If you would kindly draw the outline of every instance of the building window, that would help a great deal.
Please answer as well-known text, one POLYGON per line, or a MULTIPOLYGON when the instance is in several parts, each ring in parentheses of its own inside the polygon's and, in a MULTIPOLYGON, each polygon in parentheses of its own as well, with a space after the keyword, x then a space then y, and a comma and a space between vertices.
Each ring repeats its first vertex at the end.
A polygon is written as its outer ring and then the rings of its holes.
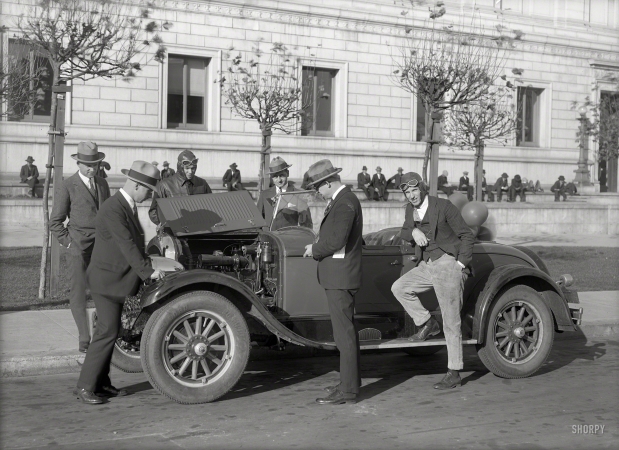
POLYGON ((206 96, 208 83, 208 68, 210 59, 206 58, 187 57, 176 55, 170 55, 168 59, 168 69, 167 128, 206 129, 207 119, 207 100, 206 96))
POLYGON ((540 146, 541 110, 541 99, 544 89, 525 87, 518 87, 518 116, 516 142, 516 146, 540 146))
POLYGON ((8 59, 4 62, 9 74, 14 73, 16 78, 8 82, 6 97, 7 101, 6 112, 8 120, 32 122, 49 122, 51 113, 53 72, 52 67, 48 59, 37 54, 29 45, 10 38, 8 50, 8 59))
POLYGON ((338 70, 321 68, 307 67, 303 67, 303 74, 302 78, 303 88, 303 99, 311 99, 311 106, 307 109, 302 123, 301 134, 304 136, 334 136, 334 128, 333 117, 334 119, 335 92, 334 92, 338 70))

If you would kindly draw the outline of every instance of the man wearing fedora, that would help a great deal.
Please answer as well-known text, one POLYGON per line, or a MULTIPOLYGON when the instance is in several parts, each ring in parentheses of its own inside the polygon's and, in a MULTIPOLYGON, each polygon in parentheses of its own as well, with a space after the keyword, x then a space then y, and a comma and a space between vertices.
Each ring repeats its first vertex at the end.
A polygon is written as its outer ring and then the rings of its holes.
POLYGON ((260 212, 265 219, 271 232, 287 226, 302 226, 312 229, 313 225, 309 208, 306 202, 297 194, 288 194, 297 190, 288 183, 289 171, 289 166, 282 157, 276 157, 270 162, 269 169, 269 174, 272 178, 273 186, 266 190, 262 191, 258 200, 257 205, 260 212), (284 196, 283 193, 289 193, 284 196))
POLYGON ((22 166, 20 172, 20 177, 21 183, 27 183, 29 188, 27 195, 30 197, 36 197, 35 187, 38 183, 39 172, 38 171, 37 166, 33 164, 34 160, 32 156, 28 156, 26 160, 27 164, 22 166))
POLYGON ((97 213, 103 204, 110 196, 110 190, 106 180, 96 175, 99 169, 99 165, 105 157, 104 153, 98 151, 98 145, 93 142, 79 142, 78 147, 78 152, 70 156, 77 161, 78 171, 73 175, 64 180, 53 203, 53 207, 49 222, 49 228, 60 244, 68 249, 67 257, 71 274, 70 281, 70 306, 72 314, 78 329, 79 341, 79 352, 86 352, 89 346, 90 339, 86 308, 86 271, 90 262, 95 239, 95 220, 97 213), (63 223, 69 218, 67 225, 63 223))
POLYGON ((244 190, 241 179, 241 174, 236 163, 232 163, 227 170, 222 178, 223 182, 223 186, 226 187, 228 191, 244 190))
POLYGON ((372 185, 378 195, 378 201, 386 201, 384 196, 387 183, 385 176, 382 173, 382 169, 380 166, 376 166, 376 173, 372 177, 372 185))
POLYGON ((508 179, 508 175, 507 173, 503 173, 500 178, 497 179, 494 190, 496 191, 497 197, 497 202, 501 202, 503 194, 504 195, 508 195, 509 188, 508 179))
POLYGON ((401 184, 401 180, 403 173, 403 168, 398 166, 397 173, 387 180, 387 188, 393 188, 398 189, 400 184, 401 184))
POLYGON ((90 264, 87 271, 87 278, 97 311, 97 326, 84 361, 74 395, 86 404, 99 404, 104 402, 103 397, 127 396, 127 391, 113 387, 109 376, 110 363, 116 340, 121 327, 121 317, 122 307, 126 297, 136 294, 142 281, 149 278, 158 279, 163 278, 163 272, 152 269, 150 261, 145 255, 144 235, 138 217, 136 204, 144 201, 150 197, 160 177, 159 170, 150 163, 143 161, 134 161, 130 170, 122 169, 122 173, 128 178, 123 187, 103 204, 96 218, 96 236, 90 264))
POLYGON ((162 162, 163 170, 161 170, 161 179, 169 178, 175 174, 175 170, 169 167, 169 162, 167 161, 162 162))
POLYGON ((177 161, 177 172, 174 174, 160 181, 154 191, 151 205, 149 209, 149 217, 154 224, 160 225, 157 207, 157 198, 165 198, 212 193, 211 188, 205 180, 195 175, 197 169, 198 161, 193 152, 184 149, 179 155, 177 161))
POLYGON ((435 389, 450 389, 462 384, 459 372, 463 367, 461 321, 460 313, 462 305, 464 284, 470 272, 469 268, 472 258, 474 235, 466 224, 459 210, 449 200, 427 195, 427 188, 419 174, 412 172, 403 175, 403 182, 400 187, 408 201, 405 214, 405 220, 400 234, 401 238, 411 242, 415 247, 415 253, 419 261, 417 266, 400 277, 392 286, 392 292, 419 329, 409 340, 416 342, 424 341, 430 337, 438 335, 441 331, 439 322, 431 316, 418 297, 421 293, 434 290, 440 307, 448 355, 448 372, 440 382, 434 385, 435 389))
POLYGON ((354 297, 361 285, 361 275, 363 217, 359 199, 348 187, 341 183, 339 173, 343 169, 334 168, 330 160, 326 159, 313 164, 308 171, 309 180, 308 187, 316 190, 329 202, 325 210, 317 242, 306 246, 304 257, 312 257, 318 261, 317 268, 318 281, 325 290, 331 318, 335 343, 340 353, 340 384, 325 388, 329 396, 315 400, 320 404, 355 403, 361 385, 359 340, 354 324, 354 297))
POLYGON ((459 191, 466 192, 467 198, 469 201, 473 201, 473 196, 474 190, 473 186, 470 185, 469 177, 468 176, 469 172, 468 171, 464 171, 462 177, 460 177, 458 189, 459 191))
POLYGON ((362 168, 362 172, 359 173, 357 178, 358 184, 358 188, 363 190, 368 200, 373 200, 375 190, 372 185, 372 181, 371 177, 367 171, 367 167, 364 165, 362 168))
POLYGON ((555 193, 554 194, 554 201, 559 202, 562 195, 563 201, 567 200, 565 177, 561 175, 551 188, 551 192, 555 193))

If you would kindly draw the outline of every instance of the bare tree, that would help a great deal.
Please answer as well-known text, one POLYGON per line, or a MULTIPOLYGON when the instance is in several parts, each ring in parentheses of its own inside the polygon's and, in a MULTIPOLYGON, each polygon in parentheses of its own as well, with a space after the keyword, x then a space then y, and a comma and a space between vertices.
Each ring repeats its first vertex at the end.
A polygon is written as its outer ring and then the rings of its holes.
MULTIPOLYGON (((259 192, 268 187, 268 158, 271 148, 270 142, 273 129, 288 134, 300 130, 307 118, 309 110, 313 104, 312 89, 314 77, 306 76, 315 70, 311 52, 308 59, 296 56, 282 43, 273 43, 269 52, 265 53, 260 47, 260 40, 253 45, 251 52, 238 52, 235 57, 230 55, 236 50, 231 47, 225 56, 231 62, 219 80, 226 102, 237 116, 258 122, 262 135, 261 161, 259 171, 259 192)), ((306 53, 311 50, 306 48, 306 53)))
POLYGON ((515 87, 510 83, 506 86, 498 86, 491 88, 487 96, 473 103, 454 106, 446 113, 443 130, 444 142, 450 146, 465 150, 473 150, 475 154, 474 173, 475 195, 476 201, 482 201, 483 162, 485 145, 489 142, 498 144, 507 145, 513 137, 513 132, 518 128, 518 115, 517 102, 514 98, 515 87))
MULTIPOLYGON (((167 28, 170 24, 166 22, 162 24, 150 19, 154 3, 144 3, 142 7, 130 0, 41 0, 24 15, 18 18, 16 26, 21 38, 40 56, 48 60, 52 70, 52 86, 56 87, 68 81, 77 79, 85 81, 92 79, 117 77, 132 78, 141 68, 142 64, 135 59, 140 55, 144 64, 150 58, 160 62, 164 59, 166 50, 158 33, 161 28, 167 28), (147 54, 152 44, 155 48, 154 53, 147 54)), ((39 298, 44 298, 46 283, 47 251, 49 239, 49 215, 48 198, 50 181, 55 160, 59 160, 61 155, 54 155, 57 117, 57 93, 52 95, 49 135, 49 150, 43 197, 44 224, 43 247, 40 276, 39 298)), ((54 173, 56 187, 62 179, 62 173, 54 173)))
MULTIPOLYGON (((405 26, 405 36, 398 55, 393 55, 392 80, 404 90, 413 94, 422 102, 426 112, 426 137, 427 143, 422 172, 423 179, 428 181, 428 164, 432 156, 432 152, 438 152, 440 133, 440 123, 442 112, 458 106, 480 101, 489 95, 492 87, 503 72, 506 60, 506 51, 513 46, 515 40, 521 39, 522 31, 511 31, 501 25, 491 30, 484 30, 479 15, 474 9, 469 23, 462 22, 464 16, 459 17, 460 23, 449 21, 446 8, 443 1, 436 1, 428 9, 429 15, 420 29, 405 26)), ((408 0, 410 9, 403 11, 402 16, 412 11, 412 15, 420 13, 417 3, 425 8, 427 3, 408 0)), ((430 190, 436 194, 436 166, 430 178, 430 190)))

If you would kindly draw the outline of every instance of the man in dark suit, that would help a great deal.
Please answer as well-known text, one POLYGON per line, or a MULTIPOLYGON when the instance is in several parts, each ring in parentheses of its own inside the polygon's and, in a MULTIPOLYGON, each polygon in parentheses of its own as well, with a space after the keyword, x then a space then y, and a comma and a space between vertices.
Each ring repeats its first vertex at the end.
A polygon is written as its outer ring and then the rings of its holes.
POLYGON ((503 173, 500 178, 498 178, 495 184, 495 189, 497 196, 497 202, 501 202, 503 194, 508 194, 509 187, 508 182, 508 175, 507 173, 503 173))
POLYGON ((340 384, 326 388, 329 396, 315 400, 320 404, 339 404, 348 402, 355 403, 361 385, 359 340, 354 324, 354 297, 361 285, 361 273, 363 217, 360 202, 350 189, 341 183, 339 175, 341 168, 334 168, 331 162, 325 159, 313 164, 308 170, 310 181, 307 187, 315 189, 325 198, 329 200, 320 229, 318 242, 306 246, 304 257, 312 257, 318 261, 318 281, 325 290, 328 301, 335 343, 340 352, 340 384))
POLYGON ((198 160, 192 151, 184 150, 179 155, 177 161, 177 172, 171 176, 160 181, 153 193, 153 197, 149 211, 149 217, 154 224, 160 225, 157 208, 157 198, 164 198, 203 194, 208 194, 212 193, 211 188, 205 180, 195 175, 197 170, 198 160))
POLYGON ((438 184, 437 188, 438 190, 443 192, 449 197, 453 192, 454 188, 455 187, 448 183, 448 171, 444 170, 442 173, 442 175, 438 176, 437 183, 438 184))
POLYGON ((421 328, 408 339, 417 343, 440 333, 440 325, 419 300, 418 294, 434 289, 440 306, 448 355, 448 371, 442 381, 433 386, 437 389, 450 389, 462 384, 459 372, 463 367, 461 321, 460 313, 462 305, 464 283, 470 272, 468 268, 471 262, 474 239, 474 235, 464 221, 458 209, 448 200, 427 195, 427 189, 419 174, 411 172, 403 177, 404 181, 401 187, 408 200, 401 237, 416 246, 415 253, 420 262, 416 267, 399 278, 392 286, 392 292, 413 320, 416 326, 421 328))
POLYGON ((470 184, 468 175, 469 171, 464 171, 462 177, 460 177, 458 189, 460 191, 466 192, 467 198, 469 201, 473 201, 473 196, 474 188, 470 184))
POLYGON ((169 162, 165 160, 162 164, 163 166, 163 170, 161 170, 161 179, 164 179, 172 176, 175 174, 175 170, 169 167, 169 162))
POLYGON ((287 226, 302 226, 312 229, 313 225, 309 208, 306 201, 298 194, 291 194, 289 193, 297 191, 288 181, 290 164, 289 166, 282 157, 276 157, 270 162, 269 173, 272 179, 273 186, 266 190, 262 191, 257 202, 257 206, 262 215, 265 219, 271 232, 287 226))
POLYGON ((485 197, 487 193, 488 198, 487 202, 494 202, 494 195, 492 187, 492 185, 489 189, 488 187, 485 174, 486 174, 486 170, 484 168, 483 172, 482 183, 482 202, 485 201, 485 197))
POLYGON ((222 179, 223 181, 223 186, 227 188, 228 191, 244 190, 242 183, 240 170, 237 169, 237 163, 233 163, 228 167, 230 167, 225 173, 222 179))
POLYGON ((382 169, 380 166, 376 166, 376 172, 372 178, 372 185, 377 193, 378 195, 378 201, 386 201, 384 196, 387 183, 384 174, 382 174, 382 169))
POLYGON ((508 201, 512 202, 516 202, 516 196, 520 196, 520 202, 526 202, 526 185, 523 184, 520 175, 516 174, 513 178, 510 186, 508 192, 509 199, 508 201))
POLYGON ((36 197, 35 187, 38 182, 39 173, 36 165, 33 164, 34 160, 32 156, 28 156, 26 160, 27 164, 22 166, 20 172, 20 183, 27 183, 29 188, 27 195, 30 197, 36 197))
POLYGON ((96 232, 95 243, 90 264, 87 271, 87 278, 97 311, 97 326, 84 362, 74 394, 83 402, 89 404, 99 404, 104 402, 101 396, 127 396, 127 391, 113 387, 109 375, 111 358, 121 325, 121 317, 122 307, 126 297, 137 293, 141 281, 151 278, 162 279, 163 273, 159 270, 154 270, 145 254, 144 235, 138 218, 136 204, 148 199, 160 178, 160 172, 150 163, 143 161, 135 161, 129 170, 121 169, 128 178, 123 188, 103 204, 96 218, 96 232))
POLYGON ((87 352, 90 340, 86 308, 86 271, 89 265, 94 244, 95 236, 95 219, 98 211, 104 202, 111 194, 106 180, 96 175, 98 171, 100 162, 105 158, 105 153, 99 152, 96 142, 79 142, 78 147, 78 153, 70 156, 77 161, 78 172, 64 180, 57 196, 54 200, 53 207, 49 222, 49 229, 62 245, 68 249, 67 257, 71 274, 70 289, 70 305, 72 314, 78 329, 79 341, 79 352, 87 352), (68 216, 69 221, 65 227, 64 223, 68 216))
POLYGON ((403 168, 398 166, 397 173, 387 180, 387 188, 390 189, 398 189, 401 182, 402 177, 403 173, 403 168))
POLYGON ((554 194, 554 201, 559 202, 562 195, 563 201, 567 200, 565 177, 561 175, 551 188, 551 192, 555 193, 554 194))
POLYGON ((358 184, 358 188, 363 190, 368 200, 373 200, 375 191, 372 185, 372 181, 371 177, 367 172, 367 166, 362 166, 362 172, 359 173, 357 178, 358 184))

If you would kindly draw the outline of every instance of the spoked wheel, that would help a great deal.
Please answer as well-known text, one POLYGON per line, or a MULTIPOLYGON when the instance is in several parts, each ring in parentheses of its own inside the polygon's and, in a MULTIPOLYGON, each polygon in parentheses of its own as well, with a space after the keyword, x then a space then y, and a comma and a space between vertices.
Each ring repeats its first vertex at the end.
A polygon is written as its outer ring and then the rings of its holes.
POLYGON ((181 296, 153 314, 147 324, 142 338, 141 349, 144 370, 153 386, 161 393, 180 403, 203 403, 213 401, 228 392, 236 383, 244 371, 249 355, 249 334, 245 320, 239 310, 223 296, 207 291, 200 291, 181 296))
POLYGON ((552 347, 554 336, 554 331, 551 311, 541 297, 539 293, 530 287, 521 285, 510 288, 501 294, 492 306, 489 318, 484 345, 478 347, 478 355, 487 368, 495 374, 505 378, 520 378, 529 376, 538 370, 546 360, 552 347))

